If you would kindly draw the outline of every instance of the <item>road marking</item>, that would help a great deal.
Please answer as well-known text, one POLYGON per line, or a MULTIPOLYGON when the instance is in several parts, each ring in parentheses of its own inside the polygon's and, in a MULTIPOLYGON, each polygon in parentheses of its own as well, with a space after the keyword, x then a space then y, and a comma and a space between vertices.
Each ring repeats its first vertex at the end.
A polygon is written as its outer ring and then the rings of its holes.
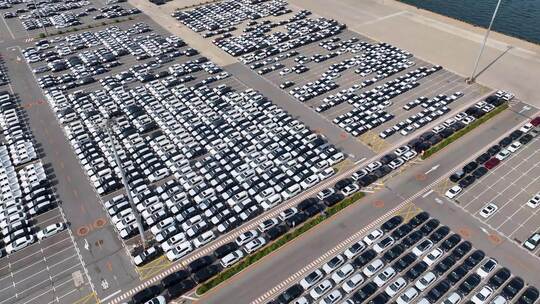
POLYGON ((432 189, 430 190, 424 194, 423 193, 422 198, 426 198, 428 196, 435 191, 432 189))
POLYGON ((101 299, 100 298, 100 302, 104 302, 113 297, 122 292, 122 290, 118 290, 113 293, 101 299))

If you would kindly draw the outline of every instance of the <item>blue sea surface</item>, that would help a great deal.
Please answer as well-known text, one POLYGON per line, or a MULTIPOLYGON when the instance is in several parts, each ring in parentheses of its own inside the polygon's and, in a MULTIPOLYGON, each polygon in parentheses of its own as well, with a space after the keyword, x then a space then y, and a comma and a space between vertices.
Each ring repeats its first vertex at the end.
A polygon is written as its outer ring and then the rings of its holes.
MULTIPOLYGON (((493 30, 504 34, 540 44, 540 0, 503 0, 493 26, 493 30)), ((498 0, 399 0, 399 1, 443 15, 464 21, 471 24, 484 27, 488 26, 492 15, 498 0)))

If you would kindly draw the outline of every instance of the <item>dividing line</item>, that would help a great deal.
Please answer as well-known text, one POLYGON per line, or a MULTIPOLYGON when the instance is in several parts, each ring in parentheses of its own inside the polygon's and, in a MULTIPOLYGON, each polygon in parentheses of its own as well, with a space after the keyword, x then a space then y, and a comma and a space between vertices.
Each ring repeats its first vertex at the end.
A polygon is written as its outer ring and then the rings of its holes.
POLYGON ((11 39, 15 39, 15 37, 12 32, 10 28, 5 20, 6 19, 2 16, 3 23, 4 23, 9 32, 11 37, 13 38, 11 39))

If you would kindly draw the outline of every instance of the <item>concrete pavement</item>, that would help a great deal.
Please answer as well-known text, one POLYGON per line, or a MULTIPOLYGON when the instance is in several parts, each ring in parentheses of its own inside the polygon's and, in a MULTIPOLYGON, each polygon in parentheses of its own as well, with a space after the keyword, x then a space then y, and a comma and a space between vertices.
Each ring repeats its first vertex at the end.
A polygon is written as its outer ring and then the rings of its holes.
MULTIPOLYGON (((473 156, 474 151, 479 151, 484 147, 494 141, 498 141, 500 137, 518 123, 524 122, 527 117, 517 113, 522 105, 515 105, 512 110, 507 110, 469 134, 458 142, 420 164, 409 168, 401 174, 385 183, 385 188, 372 195, 368 196, 327 222, 316 228, 289 245, 272 254, 228 281, 203 296, 200 300, 205 303, 250 303, 256 300, 260 303, 267 301, 289 285, 282 283, 292 276, 305 269, 306 265, 342 244, 343 240, 361 230, 371 221, 380 217, 403 202, 417 202, 423 194, 445 178, 449 171, 473 156), (259 297, 266 294, 268 290, 272 290, 276 286, 282 286, 264 298, 259 297), (440 166, 424 177, 425 172, 436 164, 440 166)), ((509 261, 506 265, 523 274, 526 279, 536 282, 532 274, 526 276, 526 271, 515 262, 509 261)), ((443 219, 443 224, 460 226, 454 220, 462 220, 459 215, 443 219)), ((432 213, 434 217, 439 217, 440 210, 435 207, 432 213)), ((517 251, 511 245, 508 250, 517 251)), ((474 237, 484 236, 475 233, 474 237)), ((535 265, 538 269, 540 272, 540 265, 535 265)))

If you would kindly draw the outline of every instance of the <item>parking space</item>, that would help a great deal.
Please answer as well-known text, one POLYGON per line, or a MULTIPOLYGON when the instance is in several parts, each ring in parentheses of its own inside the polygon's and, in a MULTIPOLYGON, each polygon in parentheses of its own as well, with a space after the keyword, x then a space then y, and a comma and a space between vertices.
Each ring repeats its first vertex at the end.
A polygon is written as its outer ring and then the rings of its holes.
MULTIPOLYGON (((409 218, 409 210, 415 210, 414 206, 408 208, 384 223, 378 228, 351 241, 348 249, 338 254, 334 253, 324 255, 324 258, 309 264, 299 277, 296 273, 287 289, 269 303, 440 303, 447 300, 451 303, 466 302, 470 299, 474 303, 487 303, 498 298, 514 302, 521 297, 530 297, 529 291, 535 292, 536 288, 528 285, 517 275, 512 275, 512 270, 501 265, 484 252, 475 248, 471 242, 462 239, 461 232, 455 233, 424 211, 409 218), (404 221, 404 217, 408 217, 409 221, 404 221)), ((532 301, 536 301, 536 294, 532 301)))
POLYGON ((16 1, 6 1, 0 2, 0 13, 6 25, 14 36, 11 38, 21 38, 26 37, 31 39, 35 38, 41 33, 49 35, 65 32, 82 27, 94 26, 104 22, 109 23, 117 19, 126 18, 124 19, 133 18, 141 12, 120 1, 109 1, 95 0, 93 1, 79 1, 51 3, 45 2, 40 3, 16 1))
POLYGON ((42 240, 22 251, 11 255, 0 260, 0 283, 2 287, 0 291, 0 303, 15 303, 19 304, 28 303, 74 303, 80 298, 92 293, 91 289, 69 234, 64 231, 55 236, 42 240))
MULTIPOLYGON (((457 194, 447 192, 447 196, 452 197, 461 207, 494 230, 514 241, 521 247, 528 239, 540 230, 540 217, 537 213, 540 166, 540 142, 537 136, 539 130, 529 123, 523 127, 519 127, 496 145, 485 152, 489 155, 478 158, 452 176, 457 185, 447 185, 447 188, 457 189, 466 188, 457 194), (470 176, 475 176, 472 182, 466 181, 468 177, 462 177, 458 182, 457 177, 463 170, 472 172, 470 176), (476 170, 483 170, 481 175, 475 174, 476 170), (489 153, 493 154, 494 161, 490 159, 489 153)), ((535 240, 526 247, 537 257, 540 252, 535 240)))

